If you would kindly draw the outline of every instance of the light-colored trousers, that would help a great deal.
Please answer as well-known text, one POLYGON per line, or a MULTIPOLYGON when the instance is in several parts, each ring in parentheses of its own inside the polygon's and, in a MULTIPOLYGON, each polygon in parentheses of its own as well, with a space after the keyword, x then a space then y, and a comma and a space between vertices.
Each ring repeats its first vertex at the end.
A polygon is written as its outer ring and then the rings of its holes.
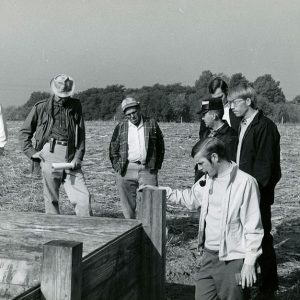
POLYGON ((134 163, 129 163, 127 169, 125 176, 121 176, 120 174, 117 174, 116 180, 120 198, 123 214, 126 219, 134 219, 136 215, 136 204, 137 190, 140 186, 145 185, 152 185, 157 186, 158 184, 157 174, 157 170, 151 170, 147 168, 143 165, 134 163))
POLYGON ((41 165, 43 180, 43 194, 46 214, 59 214, 59 190, 61 185, 63 185, 68 198, 74 207, 76 215, 81 216, 91 216, 90 195, 85 182, 84 176, 81 169, 60 171, 52 172, 52 162, 65 162, 66 146, 59 145, 55 145, 54 153, 50 153, 50 144, 46 142, 40 154, 42 158, 41 165))
POLYGON ((195 295, 195 300, 247 300, 247 290, 242 289, 241 285, 238 285, 236 276, 240 274, 243 264, 243 260, 239 259, 228 261, 220 261, 217 252, 212 251, 205 249, 203 254, 196 266, 199 271, 194 275, 196 288, 195 295))

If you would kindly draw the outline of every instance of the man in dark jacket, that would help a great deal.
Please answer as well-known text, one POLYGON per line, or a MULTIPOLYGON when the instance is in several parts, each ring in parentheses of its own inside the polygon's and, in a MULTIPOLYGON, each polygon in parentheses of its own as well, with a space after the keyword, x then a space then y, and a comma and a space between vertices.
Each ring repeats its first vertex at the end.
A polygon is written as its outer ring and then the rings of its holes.
POLYGON ((164 142, 162 133, 156 121, 142 115, 140 105, 134 98, 128 97, 122 101, 122 109, 125 116, 125 120, 119 123, 114 130, 111 141, 109 151, 112 166, 117 173, 117 186, 119 191, 122 208, 125 218, 135 218, 136 200, 136 193, 138 188, 145 184, 157 186, 157 173, 162 164, 164 156, 164 142))
POLYGON ((236 161, 240 169, 253 176, 258 181, 261 197, 260 208, 264 233, 264 237, 262 243, 262 255, 259 259, 262 275, 262 295, 263 299, 270 299, 274 298, 274 292, 278 287, 278 282, 276 258, 275 252, 273 246, 273 238, 270 233, 271 229, 271 206, 274 201, 274 190, 277 183, 281 179, 280 156, 280 136, 276 125, 261 112, 256 109, 256 91, 249 85, 244 84, 233 89, 229 94, 229 100, 230 106, 237 117, 243 117, 239 130, 239 138, 236 161))
MULTIPOLYGON (((224 114, 224 109, 222 99, 222 97, 216 98, 210 98, 202 101, 202 105, 201 110, 197 113, 202 115, 202 119, 207 129, 202 135, 202 139, 209 137, 216 137, 224 142, 227 152, 227 156, 230 161, 236 161, 236 148, 238 139, 236 131, 228 125, 227 121, 222 119, 224 114)), ((203 176, 203 172, 198 170, 197 165, 195 168, 195 182, 199 180, 203 176)))
MULTIPOLYGON (((230 107, 229 107, 227 99, 228 91, 228 86, 226 82, 220 77, 216 76, 217 77, 213 77, 208 86, 208 91, 212 98, 217 98, 221 97, 223 104, 224 112, 223 116, 223 120, 227 121, 228 125, 234 129, 237 133, 239 126, 240 122, 240 118, 235 116, 235 115, 230 107)), ((199 133, 199 135, 200 141, 206 133, 207 129, 204 122, 202 121, 201 121, 199 133)))
POLYGON ((26 119, 20 131, 19 137, 22 149, 27 156, 32 160, 33 166, 41 166, 43 178, 45 209, 46 213, 51 214, 59 214, 59 188, 62 183, 71 202, 74 205, 76 214, 80 216, 90 216, 90 197, 81 168, 81 164, 85 151, 85 130, 80 101, 70 97, 73 95, 75 86, 72 77, 65 75, 58 75, 51 80, 50 85, 54 95, 35 104, 26 119), (70 169, 53 170, 53 163, 64 163, 68 161, 70 169))

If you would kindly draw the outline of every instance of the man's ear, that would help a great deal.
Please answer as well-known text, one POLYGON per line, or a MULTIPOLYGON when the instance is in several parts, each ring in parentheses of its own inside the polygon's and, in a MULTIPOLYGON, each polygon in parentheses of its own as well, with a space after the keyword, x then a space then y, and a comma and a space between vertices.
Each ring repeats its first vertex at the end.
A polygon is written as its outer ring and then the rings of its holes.
POLYGON ((251 106, 252 101, 251 98, 248 97, 246 100, 246 104, 249 106, 251 106))
POLYGON ((217 163, 219 160, 218 154, 216 153, 212 153, 211 156, 211 161, 217 163))

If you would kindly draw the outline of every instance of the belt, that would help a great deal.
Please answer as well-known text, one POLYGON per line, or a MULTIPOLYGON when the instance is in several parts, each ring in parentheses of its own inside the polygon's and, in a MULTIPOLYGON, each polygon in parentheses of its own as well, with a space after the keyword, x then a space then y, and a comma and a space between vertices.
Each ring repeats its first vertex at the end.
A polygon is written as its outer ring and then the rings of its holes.
POLYGON ((143 163, 140 161, 136 161, 131 163, 134 163, 140 165, 145 165, 147 163, 143 163))
POLYGON ((62 141, 56 140, 56 144, 60 145, 67 146, 68 142, 66 141, 62 141))

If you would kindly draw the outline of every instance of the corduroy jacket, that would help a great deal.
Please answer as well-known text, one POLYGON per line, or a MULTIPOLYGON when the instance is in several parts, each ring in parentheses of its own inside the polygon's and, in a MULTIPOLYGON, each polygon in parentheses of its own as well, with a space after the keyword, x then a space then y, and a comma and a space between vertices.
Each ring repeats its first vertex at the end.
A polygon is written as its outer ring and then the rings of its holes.
MULTIPOLYGON (((41 101, 35 104, 25 120, 19 134, 19 139, 22 151, 31 159, 33 154, 41 150, 48 141, 54 123, 53 112, 53 107, 54 95, 49 98, 41 101), (32 140, 34 136, 34 145, 32 140)), ((82 160, 85 152, 85 129, 80 100, 73 98, 67 98, 63 105, 65 109, 68 134, 68 141, 66 157, 66 161, 69 162, 74 158, 82 160)))
MULTIPOLYGON (((165 152, 163 135, 156 121, 147 117, 142 116, 144 124, 145 141, 146 153, 146 167, 147 167, 153 170, 157 170, 161 168, 164 157, 164 152, 165 152)), ((109 150, 109 154, 113 169, 121 175, 123 176, 126 172, 128 164, 128 121, 124 120, 118 124, 114 130, 110 144, 109 150)))

